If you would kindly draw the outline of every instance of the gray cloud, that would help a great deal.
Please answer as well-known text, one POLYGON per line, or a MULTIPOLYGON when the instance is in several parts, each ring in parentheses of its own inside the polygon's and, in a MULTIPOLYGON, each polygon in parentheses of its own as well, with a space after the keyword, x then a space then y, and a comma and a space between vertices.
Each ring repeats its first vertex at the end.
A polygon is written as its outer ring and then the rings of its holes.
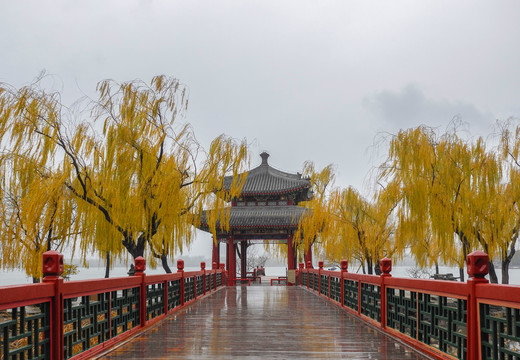
POLYGON ((153 75, 165 74, 177 77, 190 88, 190 105, 186 120, 192 124, 199 140, 207 148, 211 139, 222 133, 252 142, 252 167, 258 164, 260 150, 270 151, 272 165, 291 172, 300 171, 304 160, 313 160, 319 168, 334 162, 338 173, 337 185, 362 188, 366 173, 378 162, 370 157, 370 147, 379 131, 395 132, 399 128, 421 125, 444 126, 457 114, 470 124, 472 134, 487 134, 496 117, 520 116, 520 49, 518 45, 520 2, 513 0, 494 2, 483 0, 436 1, 394 0, 357 1, 329 0, 318 2, 295 0, 278 1, 266 0, 179 1, 127 0, 53 1, 52 5, 38 0, 0 1, 0 41, 2 48, 0 59, 0 80, 18 86, 28 83, 43 69, 56 76, 57 86, 64 89, 64 102, 69 104, 85 94, 95 98, 95 84, 106 77, 121 81, 138 78, 149 80, 153 75))
POLYGON ((397 92, 385 90, 372 95, 365 96, 362 102, 364 107, 381 121, 383 128, 392 129, 396 129, 414 127, 421 125, 425 125, 434 127, 448 125, 453 119, 458 118, 468 125, 471 132, 475 135, 486 135, 495 118, 490 112, 479 110, 475 105, 462 101, 452 101, 444 99, 435 99, 427 97, 419 87, 410 83, 400 91, 397 92))

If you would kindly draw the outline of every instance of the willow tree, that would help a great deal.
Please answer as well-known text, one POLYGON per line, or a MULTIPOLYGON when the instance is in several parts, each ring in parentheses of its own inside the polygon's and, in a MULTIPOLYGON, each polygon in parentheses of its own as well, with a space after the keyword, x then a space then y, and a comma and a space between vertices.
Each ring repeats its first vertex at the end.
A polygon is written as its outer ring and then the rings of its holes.
POLYGON ((439 135, 431 128, 420 127, 401 131, 391 140, 388 162, 383 165, 382 177, 395 182, 401 187, 402 201, 398 209, 398 219, 400 219, 400 235, 409 240, 413 248, 415 239, 430 239, 438 243, 433 249, 441 248, 444 262, 458 265, 460 270, 460 279, 464 280, 463 268, 467 254, 477 247, 491 249, 493 239, 484 237, 485 216, 482 210, 484 205, 493 196, 501 178, 501 168, 493 153, 486 151, 482 138, 474 142, 468 142, 458 137, 454 131, 439 135), (454 244, 454 237, 458 240, 458 244, 454 244))
POLYGON ((497 238, 496 255, 500 258, 502 265, 502 283, 509 283, 509 267, 515 254, 520 231, 520 125, 512 120, 499 123, 500 132, 499 153, 504 171, 504 177, 497 196, 493 199, 493 216, 488 224, 489 232, 497 238))
POLYGON ((393 256, 396 250, 393 243, 394 224, 391 216, 398 194, 393 192, 394 188, 388 187, 376 193, 373 201, 369 201, 362 197, 352 186, 342 190, 336 188, 331 197, 331 233, 336 235, 327 237, 331 241, 326 248, 331 256, 338 259, 344 258, 350 260, 355 259, 362 264, 363 272, 371 274, 379 272, 379 260, 385 256, 393 256))
MULTIPOLYGON (((300 218, 297 230, 294 235, 293 245, 300 250, 300 253, 305 253, 316 244, 326 248, 329 243, 328 239, 333 235, 331 231, 333 225, 330 220, 331 206, 330 197, 334 183, 335 176, 333 166, 329 165, 320 170, 316 169, 314 163, 309 161, 304 164, 303 176, 310 178, 311 186, 311 190, 313 195, 311 200, 299 203, 308 211, 300 218)), ((286 247, 281 247, 281 252, 286 251, 286 247)))
POLYGON ((74 199, 80 228, 94 229, 83 235, 80 247, 83 256, 94 249, 103 255, 108 251, 120 257, 127 251, 132 257, 143 256, 147 250, 162 263, 168 272, 167 258, 192 240, 194 233, 193 223, 197 221, 204 205, 211 201, 216 208, 222 208, 227 196, 237 196, 241 182, 235 181, 229 193, 215 197, 222 187, 224 176, 230 173, 237 174, 242 170, 247 154, 245 142, 238 143, 222 135, 215 139, 206 153, 201 149, 189 125, 178 120, 186 111, 188 103, 186 90, 176 79, 158 75, 148 84, 142 81, 119 83, 109 80, 100 82, 98 86, 99 99, 89 104, 87 109, 92 118, 82 121, 60 103, 60 94, 56 92, 49 93, 35 84, 18 89, 3 86, 0 91, 0 133, 10 152, 40 161, 44 159, 57 159, 55 167, 46 170, 62 173, 62 184, 74 199))

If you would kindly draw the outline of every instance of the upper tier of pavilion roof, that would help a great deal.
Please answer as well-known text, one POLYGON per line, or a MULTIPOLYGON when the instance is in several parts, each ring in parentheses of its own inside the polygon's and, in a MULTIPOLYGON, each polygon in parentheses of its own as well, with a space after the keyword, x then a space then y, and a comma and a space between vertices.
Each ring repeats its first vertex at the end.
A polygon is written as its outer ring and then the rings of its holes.
MULTIPOLYGON (((311 188, 310 179, 306 178, 302 178, 301 174, 292 174, 275 169, 268 164, 269 153, 264 152, 260 155, 263 162, 257 167, 245 173, 247 175, 245 183, 242 189, 241 196, 274 195, 283 195, 300 192, 305 193, 311 188)), ((229 189, 233 178, 229 176, 224 179, 224 187, 229 189)))

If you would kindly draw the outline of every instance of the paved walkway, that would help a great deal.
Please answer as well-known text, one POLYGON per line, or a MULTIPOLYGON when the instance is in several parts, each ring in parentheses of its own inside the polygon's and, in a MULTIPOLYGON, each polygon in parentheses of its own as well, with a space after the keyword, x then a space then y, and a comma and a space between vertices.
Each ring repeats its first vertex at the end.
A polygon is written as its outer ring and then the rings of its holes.
POLYGON ((143 334, 106 355, 101 359, 304 359, 383 359, 387 360, 428 359, 368 326, 339 308, 300 288, 280 286, 268 287, 243 287, 228 287, 178 312, 143 334))

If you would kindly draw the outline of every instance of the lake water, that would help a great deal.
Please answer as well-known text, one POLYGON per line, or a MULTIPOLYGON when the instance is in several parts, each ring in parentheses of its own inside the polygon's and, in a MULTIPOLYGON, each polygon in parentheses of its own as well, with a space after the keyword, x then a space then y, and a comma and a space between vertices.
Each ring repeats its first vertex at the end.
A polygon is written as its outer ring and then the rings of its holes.
MULTIPOLYGON (((0 271, 0 286, 23 284, 27 284, 32 282, 31 278, 25 276, 22 271, 0 271)), ((79 273, 73 276, 70 280, 77 280, 98 279, 104 277, 104 267, 90 267, 88 268, 79 268, 79 273)), ((407 266, 394 266, 391 274, 395 277, 403 277, 407 278, 411 277, 408 271, 411 267, 407 266)), ((265 267, 266 276, 286 276, 286 267, 265 267)), ((520 285, 520 268, 514 268, 509 271, 510 277, 510 284, 520 285)), ((127 276, 128 267, 115 267, 111 270, 110 277, 118 277, 127 276)), ((440 273, 451 273, 458 278, 459 272, 457 268, 447 267, 440 267, 440 273)), ((149 275, 158 274, 165 274, 162 268, 147 269, 145 273, 149 275)), ((200 267, 186 267, 184 271, 199 271, 200 267)), ((499 269, 497 269, 497 274, 500 282, 501 278, 501 274, 499 269)), ((349 269, 350 272, 356 272, 356 269, 349 269)))

